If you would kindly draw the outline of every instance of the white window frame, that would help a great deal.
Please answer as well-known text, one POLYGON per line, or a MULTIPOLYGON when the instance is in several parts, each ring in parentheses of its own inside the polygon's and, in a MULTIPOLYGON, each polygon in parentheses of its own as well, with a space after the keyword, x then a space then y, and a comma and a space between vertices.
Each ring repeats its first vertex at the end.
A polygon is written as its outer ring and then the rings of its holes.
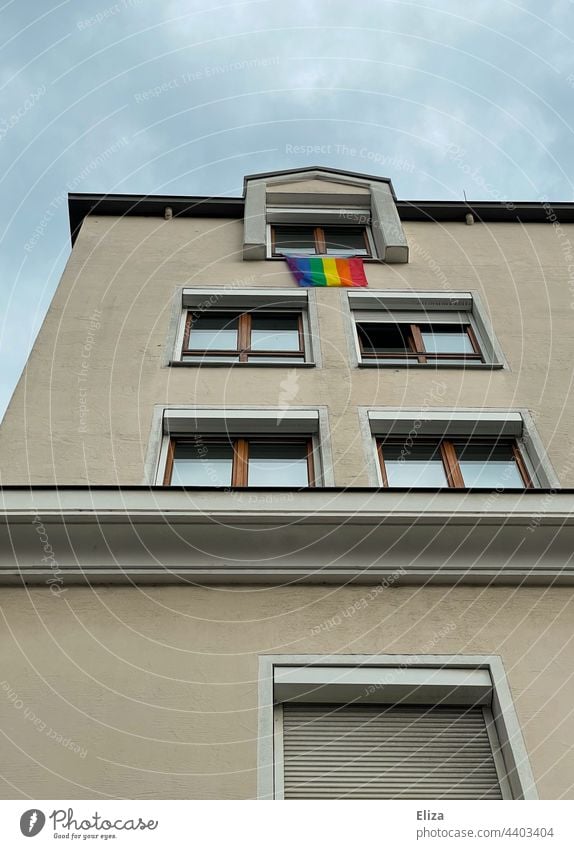
POLYGON ((264 655, 259 658, 259 736, 258 759, 258 799, 282 799, 282 734, 281 705, 287 701, 309 701, 337 703, 394 704, 400 699, 401 704, 445 704, 455 702, 460 705, 479 705, 491 711, 496 735, 490 738, 504 799, 538 799, 535 782, 502 662, 499 656, 447 655, 264 655))
POLYGON ((195 434, 228 436, 275 435, 280 438, 291 436, 307 437, 312 440, 315 480, 314 489, 334 485, 331 457, 326 438, 327 430, 327 408, 296 407, 284 408, 239 407, 219 408, 190 405, 163 407, 157 409, 152 430, 160 430, 153 442, 158 445, 153 484, 163 486, 170 440, 179 436, 183 437, 195 434))
POLYGON ((457 408, 453 409, 430 407, 423 410, 411 408, 360 408, 359 415, 362 431, 366 436, 368 448, 367 463, 371 485, 383 488, 383 480, 377 448, 377 439, 387 436, 416 440, 417 437, 450 438, 465 437, 515 439, 534 488, 559 488, 560 484, 536 430, 532 416, 527 410, 457 408))
POLYGON ((345 292, 347 312, 349 316, 352 358, 356 367, 367 368, 479 369, 499 369, 508 367, 478 293, 465 291, 456 292, 394 291, 371 290, 367 292, 345 292), (471 361, 459 364, 443 363, 438 360, 430 363, 406 362, 392 362, 362 358, 357 328, 359 321, 377 323, 445 323, 461 321, 470 324, 485 362, 471 361))
MULTIPOLYGON (((318 364, 319 341, 317 311, 314 293, 304 290, 245 288, 238 289, 228 288, 184 288, 175 295, 178 301, 178 320, 169 365, 189 367, 219 367, 298 368, 313 367, 318 364), (232 362, 228 360, 205 357, 200 360, 185 359, 182 351, 188 312, 246 312, 254 309, 273 312, 296 312, 302 314, 305 358, 303 362, 232 362)), ((277 358, 282 355, 278 351, 277 358)))

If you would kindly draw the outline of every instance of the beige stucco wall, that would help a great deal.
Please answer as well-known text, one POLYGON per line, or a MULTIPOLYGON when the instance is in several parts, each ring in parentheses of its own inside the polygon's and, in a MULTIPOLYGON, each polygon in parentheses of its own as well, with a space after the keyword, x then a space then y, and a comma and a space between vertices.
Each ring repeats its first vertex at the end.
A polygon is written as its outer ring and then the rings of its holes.
MULTIPOLYGON (((69 588, 57 598, 45 588, 16 589, 3 586, 0 595, 0 798, 89 798, 93 797, 248 798, 255 796, 257 732, 257 657, 263 653, 334 653, 497 654, 503 658, 541 796, 574 798, 574 662, 570 642, 574 624, 572 591, 563 589, 452 587, 392 588, 362 607, 369 590, 361 587, 212 588, 172 587, 69 588)), ((281 405, 281 381, 293 382, 287 368, 170 368, 165 365, 174 298, 183 286, 294 287, 283 261, 243 262, 241 220, 118 218, 92 216, 86 220, 0 432, 0 466, 3 484, 141 484, 155 404, 281 405)), ((345 291, 317 290, 322 368, 298 370, 293 405, 328 405, 336 485, 367 484, 366 451, 358 428, 357 405, 529 408, 563 486, 574 486, 574 463, 570 451, 573 281, 566 256, 574 225, 556 231, 549 225, 406 223, 411 262, 398 265, 366 264, 370 288, 477 291, 486 305, 509 367, 501 371, 360 370, 350 367, 345 291), (432 393, 432 380, 441 381, 440 397, 432 393)), ((299 191, 337 191, 336 184, 302 180, 299 191)))
MULTIPOLYGON (((283 261, 244 262, 241 258, 242 222, 232 220, 89 217, 84 224, 35 347, 0 430, 3 483, 142 483, 154 404, 280 404, 280 383, 288 376, 287 368, 171 368, 163 366, 174 293, 183 286, 293 287, 283 261), (80 432, 80 404, 86 403, 85 432, 80 432), (78 373, 87 375, 85 396, 81 396, 78 373), (89 320, 96 314, 98 328, 89 320)), ((497 224, 468 226, 462 223, 407 223, 405 227, 411 250, 411 262, 397 265, 367 264, 370 288, 478 291, 487 307, 510 369, 497 372, 443 371, 361 370, 349 366, 348 336, 342 307, 344 290, 317 290, 323 368, 298 370, 294 405, 328 404, 336 485, 367 484, 365 450, 358 428, 357 405, 421 406, 438 403, 431 393, 431 376, 444 383, 438 405, 530 408, 537 425, 562 485, 574 486, 574 465, 570 454, 573 288, 564 249, 567 240, 574 239, 574 225, 564 226, 561 237, 550 225, 497 224)))
POLYGON ((27 590, 2 588, 0 632, 0 748, 1 798, 103 798, 107 797, 194 798, 252 798, 256 792, 257 711, 257 658, 260 653, 434 653, 499 654, 503 660, 541 798, 574 798, 574 658, 571 645, 574 621, 573 592, 562 589, 461 588, 389 588, 362 607, 369 588, 283 587, 201 589, 174 587, 72 588, 55 598, 46 588, 27 590), (67 739, 80 750, 75 752, 63 745, 67 739))

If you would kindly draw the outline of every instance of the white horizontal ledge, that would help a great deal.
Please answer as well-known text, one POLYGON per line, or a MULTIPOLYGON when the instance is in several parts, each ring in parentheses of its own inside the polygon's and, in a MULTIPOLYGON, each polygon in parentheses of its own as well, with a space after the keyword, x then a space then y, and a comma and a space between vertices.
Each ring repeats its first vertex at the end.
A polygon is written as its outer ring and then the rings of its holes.
POLYGON ((425 312, 430 311, 467 311, 473 308, 473 300, 471 292, 453 292, 445 293, 444 291, 414 292, 376 290, 370 290, 363 292, 347 292, 349 303, 352 310, 416 310, 425 312))
POLYGON ((439 360, 428 363, 409 362, 405 361, 404 363, 398 362, 391 363, 382 359, 377 360, 363 360, 356 365, 360 369, 392 369, 399 370, 403 369, 416 370, 442 370, 487 371, 500 370, 504 368, 504 364, 497 362, 475 362, 471 361, 458 363, 443 363, 439 360))
POLYGON ((439 668, 411 666, 407 668, 351 668, 327 666, 286 667, 274 666, 274 699, 279 702, 332 703, 422 704, 465 705, 486 705, 492 701, 492 680, 487 669, 439 668))
POLYGON ((286 489, 202 489, 171 487, 78 487, 0 487, 0 518, 5 524, 20 521, 28 524, 36 515, 47 521, 63 522, 112 520, 129 523, 140 518, 149 523, 188 522, 226 519, 277 525, 304 521, 316 524, 401 524, 484 524, 493 526, 501 524, 534 525, 548 524, 560 527, 574 523, 574 490, 460 491, 456 490, 326 489, 320 487, 297 491, 286 489))
POLYGON ((300 434, 311 435, 319 431, 319 410, 273 409, 238 409, 228 408, 224 409, 182 408, 166 408, 163 415, 163 425, 164 433, 173 434, 244 434, 264 434, 269 435, 300 434))
POLYGON ((521 438, 523 429, 523 418, 519 412, 507 411, 462 411, 458 410, 430 411, 396 411, 368 410, 368 417, 371 433, 377 436, 393 435, 414 437, 423 435, 442 436, 505 437, 521 438))
POLYGON ((407 584, 573 584, 574 569, 574 496, 573 492, 422 492, 304 490, 212 491, 151 488, 89 490, 83 486, 76 489, 0 489, 0 582, 9 583, 27 582, 48 585, 55 576, 67 583, 336 583, 378 584, 382 592, 407 584))
POLYGON ((348 206, 344 207, 338 206, 318 208, 298 207, 293 206, 277 207, 268 206, 266 216, 268 224, 311 224, 315 225, 326 224, 340 225, 342 221, 346 224, 371 225, 371 211, 369 206, 348 206))
POLYGON ((308 293, 300 289, 262 289, 230 287, 226 288, 184 288, 182 296, 183 307, 200 311, 211 309, 253 309, 257 308, 280 309, 288 308, 295 309, 306 309, 308 304, 308 293))

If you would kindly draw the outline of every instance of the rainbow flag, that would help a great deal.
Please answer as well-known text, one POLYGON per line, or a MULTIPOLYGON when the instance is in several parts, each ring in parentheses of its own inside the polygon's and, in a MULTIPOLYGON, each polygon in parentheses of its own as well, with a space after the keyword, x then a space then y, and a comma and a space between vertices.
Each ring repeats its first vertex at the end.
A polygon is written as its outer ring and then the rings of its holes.
POLYGON ((349 258, 297 257, 285 257, 289 268, 293 274, 299 286, 303 287, 324 286, 347 287, 364 287, 368 285, 363 266, 363 261, 359 258, 349 258))

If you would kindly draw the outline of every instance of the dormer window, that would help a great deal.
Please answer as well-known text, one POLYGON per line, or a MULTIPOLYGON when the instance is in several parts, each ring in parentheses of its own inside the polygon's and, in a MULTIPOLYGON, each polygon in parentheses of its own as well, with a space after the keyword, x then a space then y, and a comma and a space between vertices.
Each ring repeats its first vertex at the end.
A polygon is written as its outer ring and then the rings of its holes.
POLYGON ((314 226, 272 225, 271 230, 271 238, 272 256, 277 257, 294 254, 301 255, 315 255, 345 257, 372 257, 373 253, 368 229, 364 226, 338 226, 334 225, 320 226, 314 226))
POLYGON ((388 263, 408 263, 408 245, 399 214, 391 180, 383 177, 368 178, 364 175, 318 167, 300 169, 252 175, 245 178, 243 256, 245 260, 281 259, 290 253, 305 257, 362 258, 388 263))

